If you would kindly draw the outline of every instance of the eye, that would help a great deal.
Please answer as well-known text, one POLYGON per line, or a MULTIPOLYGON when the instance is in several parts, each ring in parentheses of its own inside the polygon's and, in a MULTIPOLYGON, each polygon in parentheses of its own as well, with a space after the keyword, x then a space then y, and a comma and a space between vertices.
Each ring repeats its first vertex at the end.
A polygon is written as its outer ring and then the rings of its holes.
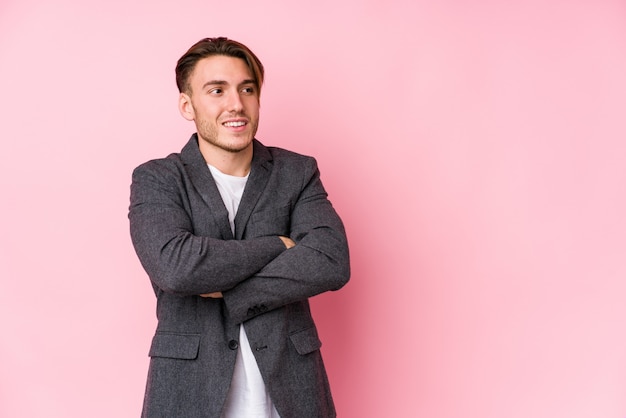
POLYGON ((241 90, 242 92, 242 93, 250 95, 255 93, 255 88, 252 86, 247 86, 249 87, 245 87, 241 90))
POLYGON ((209 94, 214 95, 221 95, 223 92, 224 91, 220 88, 213 88, 208 91, 209 94))

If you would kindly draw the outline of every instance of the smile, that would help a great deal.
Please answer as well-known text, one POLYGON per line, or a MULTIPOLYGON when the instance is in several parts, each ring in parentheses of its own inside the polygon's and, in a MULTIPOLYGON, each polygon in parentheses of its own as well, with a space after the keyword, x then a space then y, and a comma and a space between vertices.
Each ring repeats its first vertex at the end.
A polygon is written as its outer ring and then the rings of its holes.
POLYGON ((247 123, 244 121, 231 121, 223 123, 224 126, 229 127, 241 127, 246 125, 247 123))

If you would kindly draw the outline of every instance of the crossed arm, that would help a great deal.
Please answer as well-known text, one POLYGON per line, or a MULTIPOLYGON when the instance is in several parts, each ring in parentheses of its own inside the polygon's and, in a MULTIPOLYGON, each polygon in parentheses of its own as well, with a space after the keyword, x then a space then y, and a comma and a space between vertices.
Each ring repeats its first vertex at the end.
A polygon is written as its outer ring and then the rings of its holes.
MULTIPOLYGON (((291 248, 295 246, 295 242, 289 238, 283 236, 279 236, 279 238, 284 242, 285 246, 287 249, 291 248)), ((200 294, 201 297, 210 298, 223 298, 223 296, 222 292, 214 292, 210 293, 200 294)))
POLYGON ((349 280, 349 256, 343 224, 328 201, 314 160, 308 159, 303 168, 302 190, 297 190, 296 199, 290 214, 290 236, 252 236, 242 240, 224 240, 196 234, 190 214, 194 212, 183 192, 187 186, 176 167, 167 162, 153 162, 138 168, 133 175, 130 212, 131 236, 141 262, 153 282, 160 290, 185 296, 199 295, 210 298, 222 298, 230 315, 240 322, 250 318, 249 307, 262 304, 269 310, 331 290, 341 288, 349 280))

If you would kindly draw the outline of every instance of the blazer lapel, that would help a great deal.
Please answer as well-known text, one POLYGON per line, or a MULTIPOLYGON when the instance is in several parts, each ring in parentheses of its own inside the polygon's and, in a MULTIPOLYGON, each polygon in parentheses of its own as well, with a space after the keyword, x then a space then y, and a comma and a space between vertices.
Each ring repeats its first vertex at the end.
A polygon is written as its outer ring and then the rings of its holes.
POLYGON ((228 213, 226 208, 205 160, 199 150, 197 134, 193 134, 192 136, 181 152, 181 159, 186 169, 188 175, 192 183, 203 199, 209 207, 209 211, 219 229, 222 239, 234 239, 228 219, 228 213))
POLYGON ((253 157, 250 174, 234 221, 235 225, 235 235, 236 239, 242 239, 245 227, 253 211, 256 204, 263 192, 270 177, 273 166, 271 162, 272 158, 267 148, 255 139, 253 145, 253 157))

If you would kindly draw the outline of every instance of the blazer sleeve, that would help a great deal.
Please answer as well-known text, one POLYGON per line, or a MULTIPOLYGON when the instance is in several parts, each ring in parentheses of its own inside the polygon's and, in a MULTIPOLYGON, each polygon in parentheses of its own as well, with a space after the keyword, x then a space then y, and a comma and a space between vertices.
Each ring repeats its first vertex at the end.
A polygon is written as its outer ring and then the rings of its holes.
POLYGON ((207 236, 194 235, 190 204, 187 195, 184 176, 180 167, 168 160, 155 160, 142 165, 134 170, 132 178, 129 215, 131 238, 137 254, 152 282, 163 291, 183 295, 196 295, 229 289, 260 270, 278 255, 286 249, 279 237, 263 237, 247 240, 225 240, 207 236))
POLYGON ((320 172, 314 159, 310 158, 303 171, 303 187, 298 199, 293 208, 290 222, 291 230, 290 237, 297 243, 294 247, 285 251, 252 276, 223 294, 226 307, 231 318, 238 324, 255 316, 293 302, 300 301, 329 290, 338 290, 348 282, 350 275, 349 253, 347 239, 343 224, 328 198, 320 178, 320 172))

